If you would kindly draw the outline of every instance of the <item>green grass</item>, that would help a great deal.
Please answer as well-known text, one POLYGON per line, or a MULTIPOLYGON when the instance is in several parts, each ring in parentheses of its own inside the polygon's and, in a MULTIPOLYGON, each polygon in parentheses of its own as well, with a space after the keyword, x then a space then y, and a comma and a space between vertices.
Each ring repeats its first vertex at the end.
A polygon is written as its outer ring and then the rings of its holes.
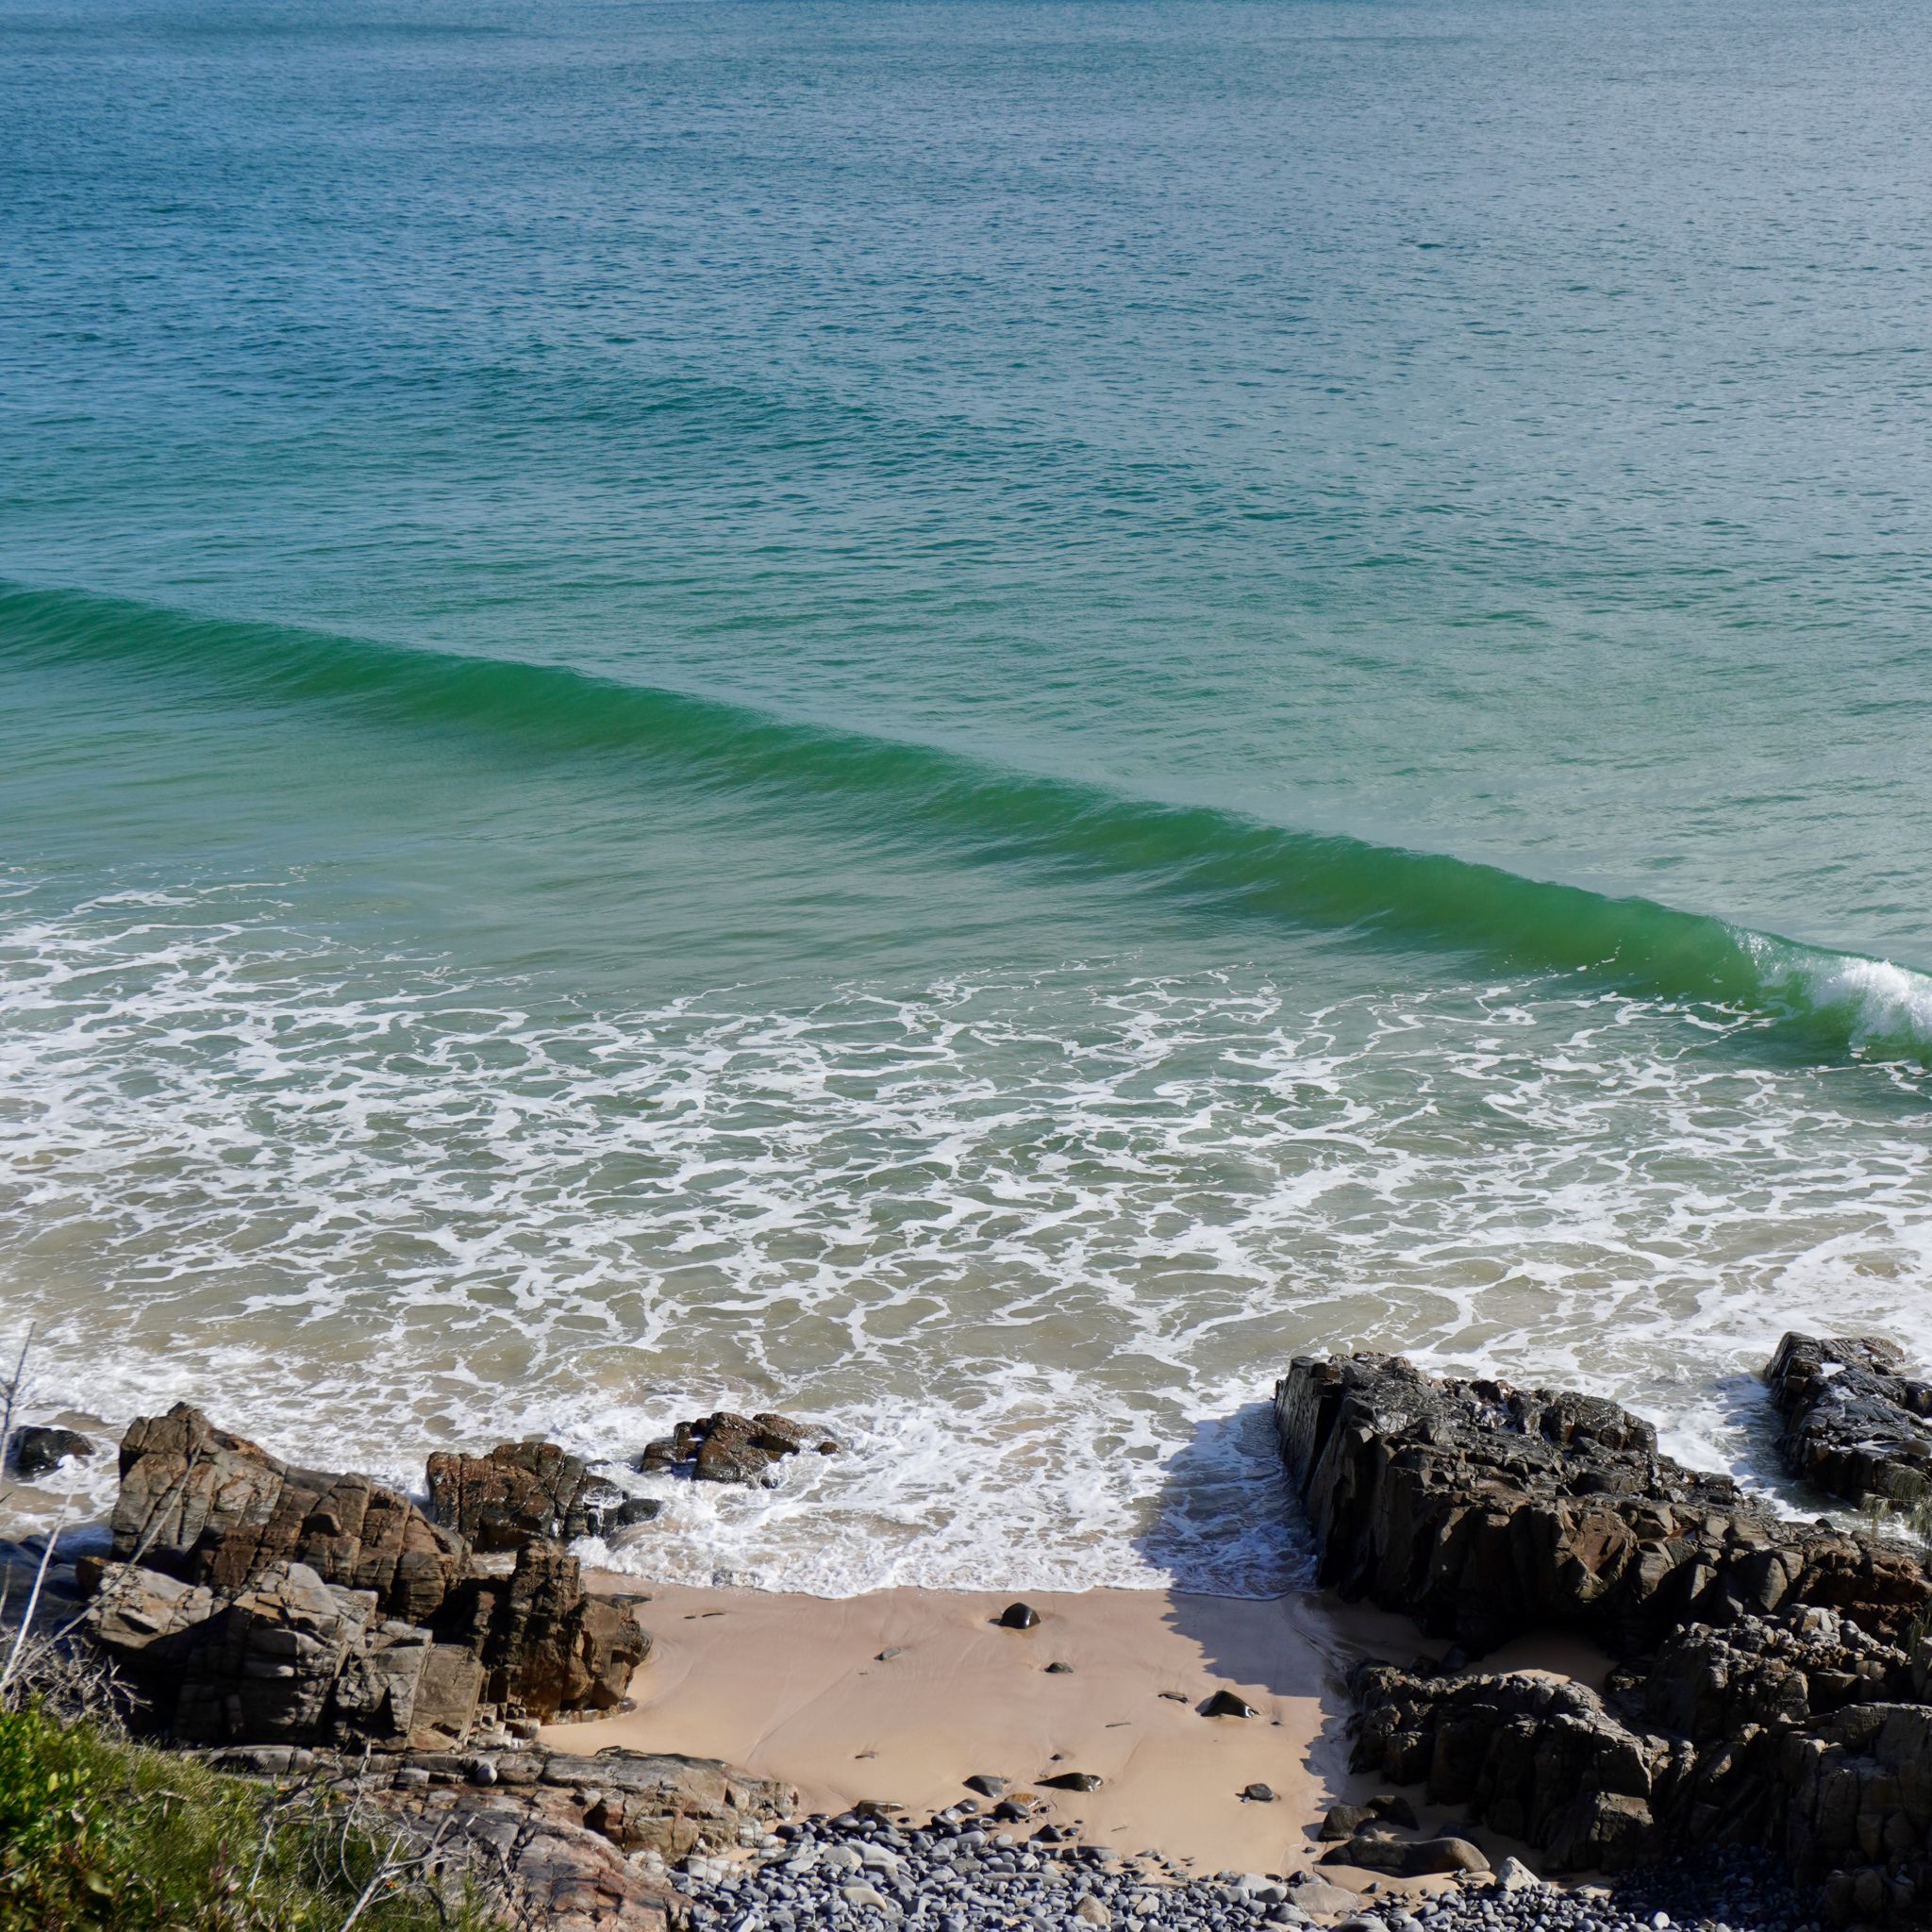
MULTIPOLYGON (((85 1726, 63 1726, 38 1709, 0 1712, 0 1932, 340 1932, 381 1859, 381 1846, 363 1831, 343 1832, 341 1811, 313 1797, 295 1802, 270 1787, 215 1774, 197 1761, 114 1741, 85 1726)), ((438 1900, 425 1886, 405 1882, 372 1898, 355 1921, 356 1932, 486 1932, 497 1924, 468 1894, 438 1900)))

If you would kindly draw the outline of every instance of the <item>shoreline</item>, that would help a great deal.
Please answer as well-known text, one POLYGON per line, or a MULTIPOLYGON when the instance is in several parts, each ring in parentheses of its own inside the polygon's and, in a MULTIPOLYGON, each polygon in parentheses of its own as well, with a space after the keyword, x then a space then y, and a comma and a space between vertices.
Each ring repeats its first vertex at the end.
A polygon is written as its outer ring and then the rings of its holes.
MULTIPOLYGON (((1031 1630, 1006 1630, 995 1621, 1012 1598, 994 1592, 894 1589, 847 1598, 666 1584, 600 1571, 586 1575, 591 1588, 645 1595, 639 1614, 655 1645, 631 1683, 632 1711, 545 1726, 543 1743, 585 1755, 608 1747, 718 1758, 799 1789, 806 1810, 835 1815, 865 1804, 924 1816, 975 1796, 964 1780, 988 1774, 1035 1800, 1036 1819, 1130 1857, 1149 1852, 1184 1869, 1289 1873, 1310 1868, 1326 1849, 1315 1836, 1331 1805, 1365 1802, 1388 1784, 1349 1770, 1347 1671, 1366 1657, 1407 1663, 1432 1648, 1407 1619, 1314 1593, 1241 1599, 1172 1590, 1026 1593, 1041 1621, 1031 1630), (1214 1691, 1233 1692, 1256 1716, 1206 1717, 1199 1708, 1214 1691), (1099 1775, 1099 1789, 1077 1793, 1042 1787, 1041 1779, 1069 1772, 1099 1775), (1265 1801, 1241 1795, 1257 1784, 1274 1794, 1265 1801)), ((1551 1639, 1519 1646, 1504 1664, 1598 1682, 1608 1661, 1583 1643, 1551 1639)), ((1322 1874, 1355 1888, 1410 1885, 1341 1866, 1322 1874)), ((1424 1824, 1450 1824, 1449 1810, 1416 1804, 1424 1824)), ((1524 1849, 1483 1831, 1497 1855, 1524 1849)))

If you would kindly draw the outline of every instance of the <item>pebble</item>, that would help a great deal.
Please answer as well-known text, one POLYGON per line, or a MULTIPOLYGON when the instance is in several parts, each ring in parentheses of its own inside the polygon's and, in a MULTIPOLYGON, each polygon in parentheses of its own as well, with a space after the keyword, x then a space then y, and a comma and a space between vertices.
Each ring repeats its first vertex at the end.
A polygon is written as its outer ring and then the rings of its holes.
POLYGON ((1513 1890, 1488 1877, 1429 1896, 1368 1898, 1309 1874, 1298 1847, 1285 1875, 1223 1872, 1202 1878, 1143 1852, 1129 1861, 1112 1847, 1080 1845, 1061 1826, 1044 1825, 1024 1843, 1005 1831, 994 1838, 957 1807, 921 1826, 855 1812, 787 1824, 748 1862, 694 1853, 675 1880, 693 1903, 692 1932, 794 1926, 819 1932, 985 1932, 1000 1926, 1033 1932, 1334 1932, 1345 1924, 1359 1932, 1822 1932, 1821 1916, 1757 1854, 1719 1851, 1620 1880, 1607 1890, 1541 1883, 1525 1869, 1513 1890))

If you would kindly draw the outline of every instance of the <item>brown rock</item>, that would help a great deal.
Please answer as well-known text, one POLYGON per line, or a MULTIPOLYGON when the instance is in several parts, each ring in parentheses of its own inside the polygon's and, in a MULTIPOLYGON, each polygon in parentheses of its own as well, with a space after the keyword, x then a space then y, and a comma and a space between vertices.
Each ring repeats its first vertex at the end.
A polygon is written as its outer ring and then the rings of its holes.
POLYGON ((121 1448, 121 1489, 111 1518, 114 1559, 166 1571, 227 1593, 241 1591, 273 1564, 293 1562, 309 1567, 325 1582, 374 1593, 384 1613, 416 1622, 434 1617, 469 1567, 468 1551, 458 1539, 433 1524, 404 1497, 365 1476, 311 1472, 288 1465, 247 1441, 216 1428, 196 1408, 177 1404, 166 1416, 138 1419, 129 1428, 121 1448))
POLYGON ((609 1709, 624 1702, 632 1674, 648 1655, 651 1642, 626 1607, 584 1592, 577 1560, 554 1542, 528 1542, 518 1552, 515 1569, 509 1578, 477 1579, 469 1586, 453 1631, 478 1655, 485 1670, 485 1701, 518 1706, 528 1715, 545 1720, 562 1709, 609 1709))
POLYGON ((821 1430, 773 1411, 750 1417, 720 1410, 708 1417, 678 1424, 672 1436, 651 1441, 639 1458, 638 1468, 648 1473, 685 1472, 699 1480, 763 1484, 774 1482, 773 1468, 782 1458, 812 1448, 823 1454, 836 1453, 840 1445, 821 1430))
POLYGON ((585 1463, 554 1443, 532 1440, 499 1443, 484 1457, 441 1452, 428 1459, 427 1475, 433 1517, 482 1552, 514 1551, 532 1540, 570 1541, 651 1518, 661 1507, 654 1501, 630 1498, 611 1484, 592 1475, 585 1463))

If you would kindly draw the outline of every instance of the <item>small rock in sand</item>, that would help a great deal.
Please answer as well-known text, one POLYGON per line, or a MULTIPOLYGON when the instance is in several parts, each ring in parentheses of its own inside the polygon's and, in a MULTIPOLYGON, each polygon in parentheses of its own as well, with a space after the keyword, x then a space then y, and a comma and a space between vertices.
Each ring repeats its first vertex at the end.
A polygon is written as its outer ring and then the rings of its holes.
POLYGON ((1039 1613, 1029 1605, 1022 1601, 1016 1601, 1008 1606, 997 1620, 999 1626, 1009 1629, 1025 1630, 1035 1627, 1040 1622, 1039 1613))
POLYGON ((1065 1661, 1056 1660, 1045 1667, 1046 1674, 1065 1674, 1073 1673, 1074 1667, 1065 1661))
POLYGON ((1084 1792, 1090 1792, 1101 1789, 1103 1781, 1098 1774, 1081 1772, 1070 1772, 1041 1779, 1041 1784, 1054 1789, 1084 1792))
POLYGON ((1372 1807, 1362 1805, 1337 1804, 1328 1810, 1318 1832, 1318 1840, 1324 1842, 1342 1841, 1353 1838, 1376 1816, 1372 1807))
POLYGON ((1276 1794, 1271 1787, 1264 1783, 1257 1782, 1244 1787, 1240 1795, 1243 1801, 1262 1803, 1275 1802, 1276 1794))
POLYGON ((1258 1714, 1256 1709, 1235 1693, 1224 1689, 1217 1690, 1208 1698, 1201 1707, 1202 1714, 1208 1717, 1251 1718, 1258 1714))
POLYGON ((1009 1781, 996 1775, 986 1774, 975 1774, 963 1780, 964 1787, 985 1797, 996 1799, 1004 1795, 1008 1787, 1009 1781))

